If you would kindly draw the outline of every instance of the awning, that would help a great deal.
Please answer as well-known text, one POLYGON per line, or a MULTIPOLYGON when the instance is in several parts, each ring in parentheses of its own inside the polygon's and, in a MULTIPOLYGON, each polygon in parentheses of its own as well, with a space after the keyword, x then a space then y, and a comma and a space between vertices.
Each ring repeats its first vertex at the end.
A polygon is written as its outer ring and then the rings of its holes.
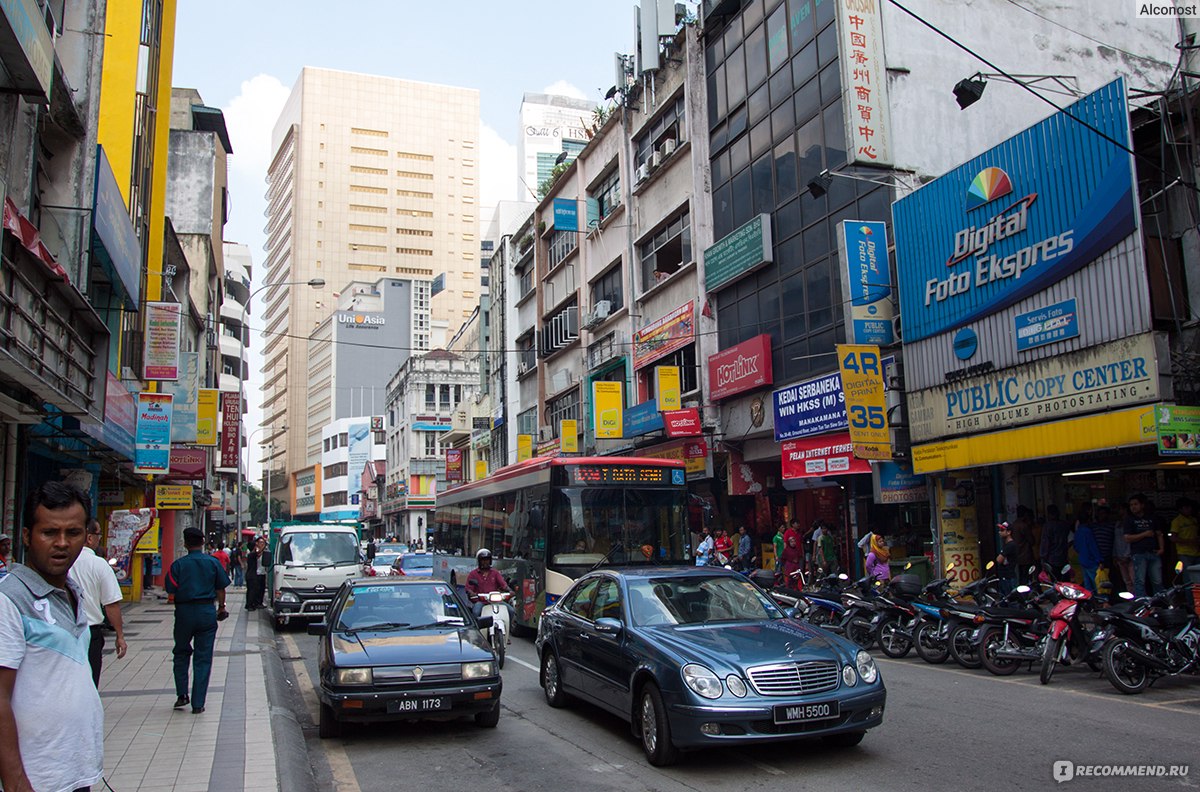
POLYGON ((4 228, 10 231, 18 240, 26 250, 46 265, 49 270, 65 282, 69 282, 69 277, 67 273, 57 262, 49 250, 41 240, 39 229, 20 212, 11 198, 5 196, 3 211, 3 222, 4 228))
POLYGON ((916 446, 912 448, 913 473, 934 473, 989 465, 1020 462, 1078 453, 1101 451, 1153 443, 1157 441, 1152 404, 1112 412, 1085 416, 916 446))

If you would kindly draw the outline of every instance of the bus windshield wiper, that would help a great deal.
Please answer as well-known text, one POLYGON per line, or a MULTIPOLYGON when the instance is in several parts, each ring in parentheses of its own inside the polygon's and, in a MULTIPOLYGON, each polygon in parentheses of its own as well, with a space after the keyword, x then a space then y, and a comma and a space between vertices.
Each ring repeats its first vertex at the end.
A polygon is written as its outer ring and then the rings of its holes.
POLYGON ((609 561, 613 553, 620 549, 624 549, 624 542, 619 540, 613 545, 607 553, 587 571, 590 572, 595 570, 609 561))

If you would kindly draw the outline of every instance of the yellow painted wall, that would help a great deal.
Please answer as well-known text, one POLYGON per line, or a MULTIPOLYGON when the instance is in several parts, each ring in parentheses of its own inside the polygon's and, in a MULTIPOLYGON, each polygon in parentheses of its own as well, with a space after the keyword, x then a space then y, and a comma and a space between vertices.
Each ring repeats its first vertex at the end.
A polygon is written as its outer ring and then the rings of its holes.
MULTIPOLYGON (((106 12, 106 38, 102 77, 98 141, 104 147, 128 207, 133 151, 133 133, 139 42, 143 0, 109 0, 106 12)), ((161 299, 161 284, 169 128, 169 113, 173 71, 174 42, 177 0, 164 0, 162 13, 159 74, 152 177, 149 234, 147 245, 148 278, 145 299, 152 301, 161 299)))

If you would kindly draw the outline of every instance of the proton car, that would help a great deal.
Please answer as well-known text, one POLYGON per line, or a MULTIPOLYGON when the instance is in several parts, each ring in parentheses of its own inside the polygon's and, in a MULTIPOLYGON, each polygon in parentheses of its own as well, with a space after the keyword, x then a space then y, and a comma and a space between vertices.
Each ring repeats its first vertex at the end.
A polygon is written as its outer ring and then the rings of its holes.
POLYGON ((447 583, 431 579, 406 579, 400 576, 348 580, 338 591, 323 621, 308 626, 308 633, 320 636, 318 659, 319 734, 322 738, 339 736, 344 722, 369 722, 389 720, 450 719, 466 715, 483 727, 495 727, 499 721, 502 684, 494 654, 482 632, 491 627, 491 617, 474 618, 472 612, 447 583))
POLYGON ((868 729, 881 724, 887 694, 872 656, 845 639, 794 619, 751 581, 729 569, 706 568, 606 569, 582 576, 562 598, 543 613, 536 641, 540 662, 540 680, 548 704, 561 708, 572 696, 590 702, 629 721, 651 765, 670 765, 684 749, 820 737, 837 746, 856 746, 868 729))

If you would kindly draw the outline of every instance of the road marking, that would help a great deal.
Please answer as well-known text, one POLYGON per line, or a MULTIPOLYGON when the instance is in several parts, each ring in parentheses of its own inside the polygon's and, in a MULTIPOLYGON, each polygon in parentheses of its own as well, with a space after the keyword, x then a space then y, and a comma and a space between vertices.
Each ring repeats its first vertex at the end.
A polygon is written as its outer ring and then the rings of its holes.
POLYGON ((540 674, 540 669, 536 666, 526 661, 520 659, 510 654, 506 656, 506 660, 522 666, 540 674))
POLYGON ((782 770, 758 761, 747 755, 742 753, 734 754, 744 761, 771 775, 780 776, 787 774, 782 770))
MULTIPOLYGON (((935 666, 928 664, 905 661, 875 656, 875 662, 890 664, 912 668, 926 668, 943 673, 956 674, 978 679, 990 679, 991 681, 1025 686, 1043 687, 1036 678, 1012 678, 992 675, 981 668, 983 675, 967 669, 935 666)), ((1131 705, 1157 709, 1164 709, 1163 704, 1168 702, 1149 702, 1133 700, 1128 696, 1118 695, 1114 689, 1113 694, 1096 693, 1057 686, 1053 689, 1069 694, 1099 699, 1110 702, 1122 702, 1131 705)), ((1167 709, 1170 711, 1183 712, 1188 710, 1167 709)))
MULTIPOLYGON (((334 783, 334 788, 341 792, 361 792, 353 767, 342 744, 336 741, 322 740, 320 744, 329 766, 334 783)), ((313 683, 302 660, 292 665, 300 687, 302 696, 309 711, 313 724, 319 721, 319 704, 313 683)), ((283 640, 292 656, 301 656, 298 646, 291 634, 284 634, 283 640)))

